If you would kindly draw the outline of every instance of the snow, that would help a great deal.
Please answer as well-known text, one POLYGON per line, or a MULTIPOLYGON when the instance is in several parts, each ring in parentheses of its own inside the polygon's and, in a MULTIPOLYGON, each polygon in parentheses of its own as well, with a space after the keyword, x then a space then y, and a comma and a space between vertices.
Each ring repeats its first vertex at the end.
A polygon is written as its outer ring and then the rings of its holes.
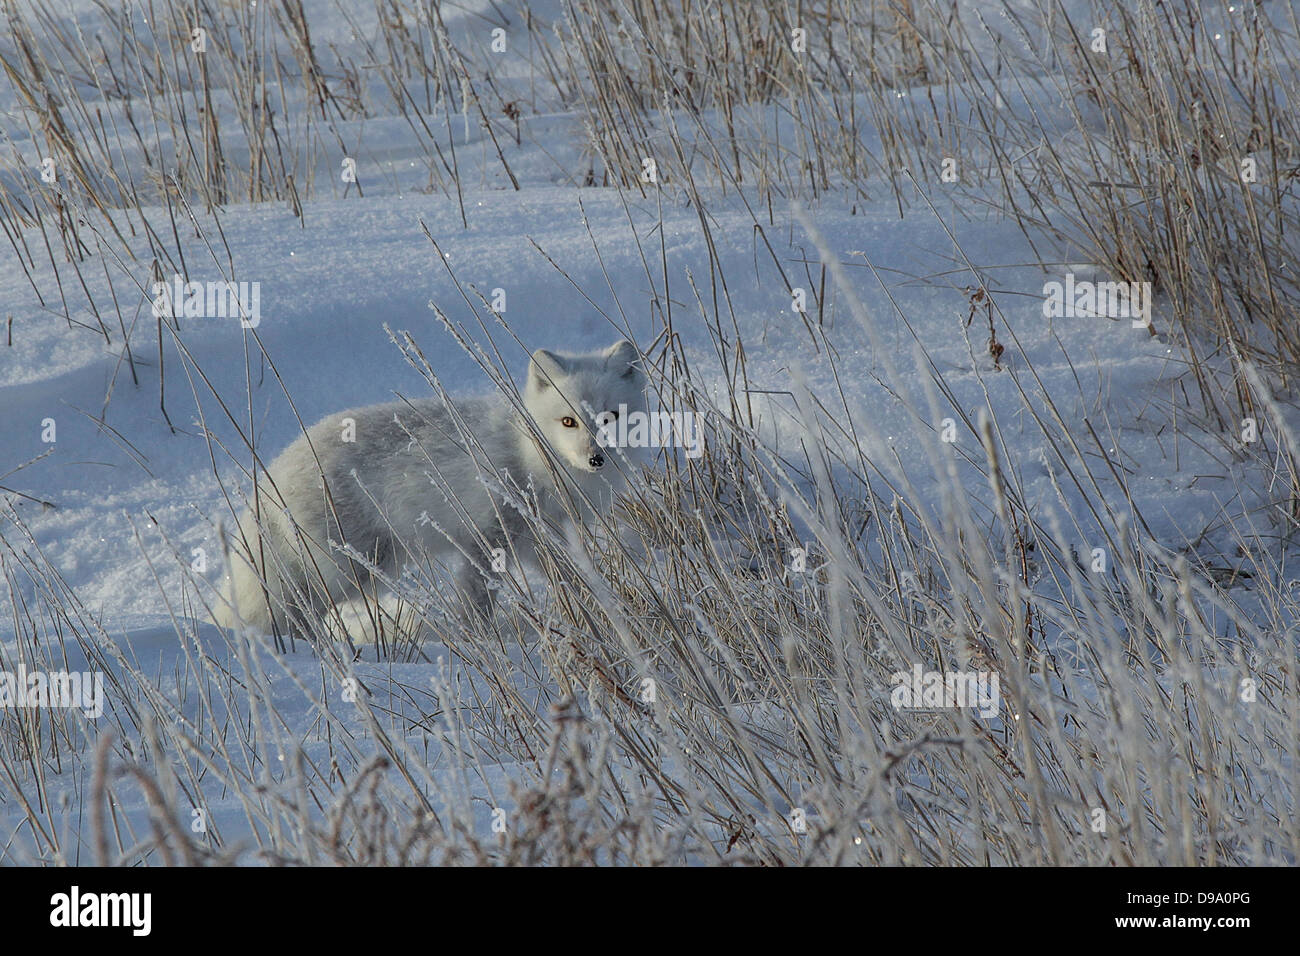
MULTIPOLYGON (((24 235, 34 257, 26 267, 13 254, 0 259, 0 296, 13 340, 0 345, 0 485, 30 496, 4 495, 89 618, 103 623, 105 666, 122 681, 132 670, 149 677, 180 719, 202 723, 258 718, 257 698, 279 701, 285 749, 320 767, 340 758, 317 713, 324 683, 318 655, 300 646, 281 655, 254 651, 264 688, 220 687, 208 712, 193 693, 196 654, 235 669, 235 645, 202 618, 181 565, 202 549, 210 583, 222 579, 218 524, 231 521, 219 478, 239 486, 239 468, 227 458, 211 463, 205 431, 246 465, 249 457, 220 403, 226 402, 268 460, 313 421, 342 408, 428 393, 428 385, 397 350, 387 329, 409 332, 450 394, 491 394, 492 384, 434 314, 435 303, 468 340, 498 351, 518 384, 531 349, 591 350, 625 335, 647 348, 664 330, 656 298, 671 301, 673 323, 701 389, 723 395, 727 381, 691 286, 712 297, 710 255, 727 280, 728 310, 740 327, 763 433, 778 452, 797 451, 805 433, 795 399, 805 388, 854 424, 862 450, 915 504, 941 509, 945 468, 956 467, 982 518, 991 516, 979 439, 966 425, 982 406, 993 409, 1000 441, 1028 496, 1022 506, 1047 522, 1089 510, 1028 410, 1098 441, 1080 450, 1102 482, 1087 495, 1140 522, 1171 552, 1216 541, 1216 515, 1256 510, 1269 495, 1252 463, 1226 456, 1209 428, 1191 421, 1169 428, 1174 381, 1186 368, 1156 302, 1153 334, 1122 319, 1043 316, 1044 282, 1095 274, 1088 261, 1042 263, 1050 243, 1030 244, 1018 223, 935 183, 925 185, 935 204, 899 207, 881 181, 870 184, 870 199, 834 190, 807 204, 808 215, 841 264, 870 322, 864 330, 831 282, 825 315, 799 316, 760 236, 751 208, 792 283, 816 291, 821 277, 815 244, 788 206, 772 213, 755 187, 707 194, 707 237, 691 195, 678 184, 649 194, 577 185, 583 161, 576 115, 527 112, 520 145, 500 144, 521 188, 513 189, 477 121, 466 132, 458 114, 437 132, 463 165, 463 203, 428 184, 429 159, 400 116, 337 123, 331 133, 354 144, 363 193, 338 181, 338 151, 325 142, 299 178, 317 186, 300 219, 285 202, 230 202, 177 224, 190 279, 260 282, 260 323, 251 331, 233 319, 184 318, 160 335, 149 309, 150 261, 140 218, 161 229, 170 219, 164 204, 112 215, 140 257, 126 266, 88 256, 77 280, 61 251, 54 255, 78 328, 62 319, 53 267, 34 228, 24 235), (462 296, 452 276, 468 290, 505 292, 504 323, 462 296), (982 282, 997 300, 998 363, 988 354, 989 312, 970 298, 982 282), (958 425, 955 445, 937 446, 933 436, 950 416, 958 425), (117 309, 131 333, 132 356, 123 351, 117 309), (127 275, 139 286, 135 298, 122 298, 127 275), (58 440, 41 440, 52 419, 58 440)), ((389 737, 409 749, 393 758, 465 798, 482 832, 526 773, 507 756, 479 747, 480 773, 470 782, 439 741, 456 723, 429 732, 448 700, 470 701, 484 676, 456 650, 432 641, 409 660, 379 659, 375 648, 364 649, 354 671, 387 713, 389 737)), ((251 840, 237 782, 213 774, 201 782, 210 828, 230 846, 251 840)), ((357 53, 362 46, 333 4, 310 4, 315 42, 357 53)), ((26 164, 39 162, 11 89, 0 104, 0 128, 26 164)), ((350 774, 376 751, 367 716, 357 711, 345 746, 350 774)), ((0 588, 0 661, 20 655, 10 595, 0 588)), ((87 33, 97 29, 97 3, 59 4, 87 33)), ((247 145, 223 112, 228 162, 247 163, 247 145)), ((104 725, 130 735, 126 702, 112 692, 104 725)), ((487 2, 456 9, 453 33, 497 8, 487 2)), ((1069 527, 1081 554, 1101 540, 1099 527, 1069 527)), ((248 780, 292 778, 293 769, 248 766, 248 780)), ((36 851, 26 832, 0 854, 16 860, 36 851)), ((121 810, 143 834, 148 812, 143 801, 121 810)), ((377 37, 373 9, 354 15, 362 37, 377 37)), ((63 647, 70 670, 94 664, 71 642, 63 647)), ((15 802, 0 801, 8 833, 24 815, 15 802)), ((94 216, 82 234, 93 250, 107 224, 94 216)), ((527 650, 508 652, 520 672, 536 667, 527 650)), ((127 151, 121 167, 139 178, 142 158, 127 151)), ((6 539, 27 548, 4 520, 6 539)))

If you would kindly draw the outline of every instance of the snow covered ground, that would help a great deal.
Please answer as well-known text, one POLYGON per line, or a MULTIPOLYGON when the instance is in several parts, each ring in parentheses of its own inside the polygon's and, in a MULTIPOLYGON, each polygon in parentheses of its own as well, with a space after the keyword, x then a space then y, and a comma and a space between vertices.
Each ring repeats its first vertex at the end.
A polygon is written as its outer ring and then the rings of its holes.
MULTIPOLYGON (((698 191, 680 178, 639 188, 581 184, 591 158, 580 106, 547 93, 519 119, 520 142, 456 111, 420 111, 460 170, 460 193, 432 186, 426 141, 397 113, 317 124, 296 158, 302 201, 166 204, 156 188, 138 209, 70 207, 86 247, 76 266, 29 221, 0 262, 5 341, 0 349, 0 532, 9 588, 0 588, 0 670, 46 662, 109 673, 104 717, 66 722, 32 747, 65 756, 58 770, 9 743, 0 797, 5 862, 87 861, 95 856, 95 750, 111 727, 113 759, 156 769, 184 831, 215 858, 257 862, 278 851, 314 862, 372 862, 355 838, 372 775, 409 783, 404 805, 379 802, 398 826, 463 827, 496 852, 501 828, 519 836, 530 819, 522 793, 602 748, 627 744, 604 718, 612 704, 578 679, 574 705, 599 726, 570 752, 559 687, 536 637, 487 649, 436 639, 398 653, 368 646, 348 663, 299 644, 284 653, 219 632, 201 609, 224 576, 218 525, 232 522, 220 479, 237 488, 241 429, 269 460, 307 425, 340 408, 430 393, 386 330, 408 331, 450 393, 491 393, 492 384, 431 308, 436 304, 468 340, 488 347, 520 385, 530 349, 592 350, 627 335, 664 367, 667 318, 694 385, 725 408, 738 348, 766 447, 805 463, 812 443, 831 449, 832 474, 860 454, 877 469, 870 484, 887 507, 899 495, 914 529, 952 517, 954 486, 995 555, 1004 532, 978 431, 981 412, 992 422, 1018 513, 1054 532, 1084 570, 1102 548, 1120 578, 1116 528, 1127 527, 1150 553, 1183 554, 1214 568, 1257 627, 1284 634, 1293 622, 1252 590, 1250 548, 1294 560, 1269 507, 1278 498, 1264 456, 1233 452, 1236 424, 1185 410, 1189 357, 1159 294, 1148 327, 1121 317, 1045 314, 1045 283, 1114 280, 1105 268, 1006 214, 989 182, 949 189, 935 166, 901 206, 887 176, 799 198, 815 237, 786 200, 752 182, 698 191), (174 271, 152 255, 142 222, 161 234, 190 281, 258 283, 258 322, 252 331, 233 318, 182 317, 168 330, 150 312, 152 280, 174 271), (500 709, 509 694, 527 697, 539 725, 555 723, 555 754, 533 753, 500 709), (300 790, 348 795, 297 817, 300 790), (356 184, 340 179, 342 152, 321 133, 327 126, 355 159, 356 184), (818 242, 840 263, 847 290, 823 271, 818 242), (69 609, 66 619, 34 610, 56 593, 69 609), (334 831, 314 851, 294 826, 334 831), (364 684, 369 707, 351 706, 348 678, 364 684), (499 319, 461 289, 497 298, 499 319), (795 312, 789 285, 804 291, 809 312, 795 312), (33 580, 35 566, 57 571, 59 582, 33 580)), ((656 859, 708 859, 682 834, 715 825, 714 852, 724 860, 730 832, 783 833, 795 790, 751 794, 745 811, 698 789, 682 798, 646 785, 634 762, 612 756, 609 778, 630 803, 654 802, 656 859)), ((113 776, 111 859, 189 860, 179 838, 141 850, 150 833, 147 793, 131 779, 113 776)), ((304 4, 316 49, 359 58, 386 35, 375 12, 324 1, 304 4)), ((38 170, 45 146, 13 86, 0 91, 8 191, 38 170)), ((1168 761, 1141 781, 1117 782, 1112 766, 1091 764, 1102 783, 1167 812, 1189 780, 1186 758, 1153 745, 1168 761)), ((1187 682, 1230 703, 1241 677, 1227 652, 1195 674, 1177 669, 1130 678, 1146 688, 1187 682)), ((1064 709, 1100 707, 1126 682, 1110 673, 1080 701, 1045 673, 1034 678, 1064 709)), ((212 102, 230 166, 248 166, 249 147, 219 88, 212 102)), ((498 23, 497 3, 458 6, 446 27, 461 43, 498 23)), ((777 700, 748 700, 746 725, 776 736, 801 724, 777 700)), ((1071 586, 1040 556, 1020 584, 1063 609, 1071 586)), ((274 105, 291 131, 316 109, 297 82, 283 84, 274 105)), ((855 859, 852 838, 837 862, 939 859, 912 846, 883 853, 872 838, 855 859)), ((49 15, 90 34, 100 21, 96 3, 49 3, 49 15)), ((1207 633, 1226 641, 1248 632, 1216 599, 1202 606, 1207 633)), ((971 781, 920 783, 936 766, 912 767, 911 783, 948 807, 971 781)), ((157 158, 113 148, 119 178, 149 181, 157 158)), ((1155 824, 1129 859, 1163 859, 1182 845, 1155 824)), ((977 815, 937 842, 980 862, 977 815)), ((1124 625, 1100 610, 1092 635, 1122 659, 1124 625)), ((493 79, 524 93, 536 71, 507 57, 493 79)), ((1006 722, 1010 701, 982 733, 1022 760, 1006 722)), ((1064 670, 1086 656, 1077 634, 1054 626, 1064 670)), ((668 776, 690 763, 687 734, 657 757, 668 776)), ((849 779, 859 752, 832 758, 813 749, 782 766, 841 760, 849 779)), ((1165 727, 1135 693, 1116 713, 1165 727)), ((125 122, 126 101, 103 98, 83 80, 84 96, 125 122)), ((1060 799, 1077 800, 1081 842, 1093 803, 1063 785, 1060 799)), ((859 545, 882 561, 891 546, 869 528, 859 545)), ((1274 792, 1272 813, 1295 814, 1294 793, 1274 792)), ((1295 705, 1294 661, 1271 661, 1288 674, 1285 700, 1295 705)), ((1270 838, 1254 859, 1294 859, 1270 838)), ((1207 374, 1228 376, 1228 356, 1205 357, 1207 374)), ((882 149, 876 127, 862 123, 864 149, 882 149)), ((977 591, 948 581, 940 604, 977 591)), ((597 814, 611 797, 593 795, 576 812, 597 814)), ((1023 93, 1007 82, 1008 109, 1025 109, 1023 93)), ((813 468, 791 478, 813 498, 813 468)), ((1300 420, 1282 395, 1276 421, 1300 420)), ((1220 727, 1222 714, 1199 710, 1194 720, 1220 727)), ((1291 758, 1263 760, 1284 780, 1291 758)), ((22 736, 17 708, 5 731, 22 736)), ((179 146, 159 133, 161 156, 179 146)), ((666 118, 654 138, 669 149, 666 118)), ((832 814, 808 809, 810 827, 832 814)), ((937 95, 919 82, 906 96, 937 95)), ((784 852, 801 854, 798 829, 784 852)), ((1274 451, 1286 445, 1262 423, 1274 451)), ((1076 859, 1108 860, 1103 848, 1076 859)))

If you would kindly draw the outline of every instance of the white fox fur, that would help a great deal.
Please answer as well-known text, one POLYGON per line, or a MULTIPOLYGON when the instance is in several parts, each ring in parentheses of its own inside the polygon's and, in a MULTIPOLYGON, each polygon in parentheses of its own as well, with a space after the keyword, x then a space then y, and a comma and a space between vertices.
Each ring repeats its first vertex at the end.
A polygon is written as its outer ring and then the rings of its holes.
MULTIPOLYGON (((556 486, 556 476, 521 418, 502 397, 451 402, 455 415, 437 398, 368 406, 332 414, 310 428, 272 462, 260 484, 261 533, 252 512, 244 512, 232 550, 225 606, 218 609, 218 623, 264 631, 302 625, 299 611, 305 603, 319 610, 356 596, 369 577, 364 565, 329 547, 329 541, 345 542, 391 576, 415 556, 467 555, 458 583, 478 609, 490 609, 492 597, 482 575, 494 547, 527 560, 531 554, 525 518, 491 490, 498 472, 520 488, 533 487, 546 518, 561 523, 566 512, 556 486)), ((573 501, 581 508, 583 495, 606 508, 622 478, 619 459, 599 446, 597 415, 620 408, 644 409, 646 380, 635 347, 626 339, 595 355, 565 355, 539 349, 531 356, 522 405, 574 486, 573 501)))

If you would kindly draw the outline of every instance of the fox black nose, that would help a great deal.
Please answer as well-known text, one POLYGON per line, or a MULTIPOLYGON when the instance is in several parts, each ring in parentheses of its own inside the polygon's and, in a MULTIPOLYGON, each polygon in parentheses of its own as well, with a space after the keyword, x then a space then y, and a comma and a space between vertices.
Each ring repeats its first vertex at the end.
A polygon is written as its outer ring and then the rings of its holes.
POLYGON ((604 457, 598 453, 592 455, 589 459, 589 465, 594 468, 598 468, 602 467, 604 463, 604 457))

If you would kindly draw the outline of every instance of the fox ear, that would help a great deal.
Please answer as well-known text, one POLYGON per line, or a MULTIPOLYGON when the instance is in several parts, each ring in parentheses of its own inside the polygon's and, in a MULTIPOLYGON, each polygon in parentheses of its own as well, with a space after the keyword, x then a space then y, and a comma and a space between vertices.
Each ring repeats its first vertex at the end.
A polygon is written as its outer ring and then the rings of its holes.
POLYGON ((607 365, 613 368, 621 369, 624 377, 632 377, 638 370, 634 364, 640 357, 633 343, 625 339, 614 344, 605 351, 607 365))
POLYGON ((543 390, 553 385, 553 380, 558 378, 565 374, 566 368, 564 361, 561 357, 545 349, 538 349, 533 353, 529 364, 528 377, 529 385, 537 390, 543 390))

